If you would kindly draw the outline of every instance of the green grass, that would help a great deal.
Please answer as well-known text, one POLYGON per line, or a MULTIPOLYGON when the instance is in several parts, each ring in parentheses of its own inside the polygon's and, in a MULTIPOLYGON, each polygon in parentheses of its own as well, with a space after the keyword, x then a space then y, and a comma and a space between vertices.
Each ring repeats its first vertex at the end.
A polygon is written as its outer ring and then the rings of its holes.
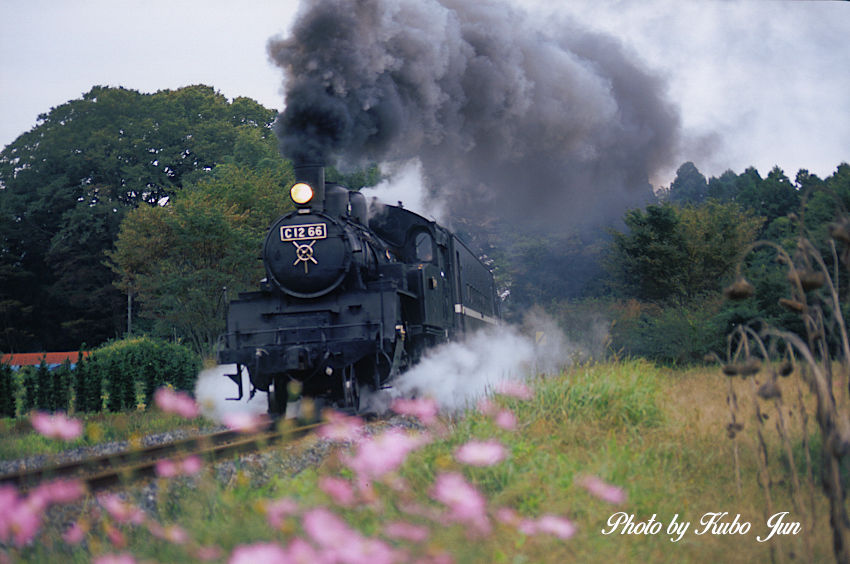
MULTIPOLYGON (((755 537, 766 533, 764 493, 758 484, 753 437, 744 433, 739 437, 743 489, 737 492, 731 446, 725 430, 727 380, 716 371, 672 371, 639 360, 617 363, 578 366, 560 375, 534 380, 535 396, 530 402, 500 397, 497 402, 514 411, 520 424, 517 431, 500 430, 488 417, 476 412, 446 420, 430 444, 410 455, 398 474, 408 486, 399 490, 390 483, 375 483, 373 503, 333 509, 362 534, 378 535, 386 523, 405 520, 427 527, 431 535, 424 545, 403 542, 393 545, 413 557, 449 552, 457 562, 535 563, 540 562, 770 562, 772 550, 789 560, 789 554, 805 555, 801 535, 759 544, 755 537), (566 541, 547 535, 527 536, 493 519, 494 529, 489 535, 471 537, 464 526, 420 516, 412 518, 405 509, 413 505, 435 512, 441 507, 428 496, 436 476, 442 472, 460 472, 486 495, 491 516, 505 506, 530 519, 551 513, 568 517, 578 526, 576 536, 566 541), (456 448, 471 439, 498 439, 511 453, 506 460, 489 468, 464 467, 452 457, 456 448), (705 512, 725 511, 753 524, 747 535, 694 535, 694 531, 705 512), (634 515, 636 523, 654 516, 664 525, 658 535, 601 535, 610 516, 619 510, 634 515), (574 482, 578 475, 593 475, 627 490, 628 500, 618 507, 595 498, 574 482), (672 544, 664 529, 676 514, 679 522, 690 521, 692 525, 681 541, 672 544)), ((123 526, 130 551, 141 560, 190 561, 194 545, 220 545, 222 561, 236 545, 273 540, 284 545, 302 531, 298 517, 286 518, 278 531, 267 525, 263 510, 265 500, 290 497, 303 508, 334 505, 316 484, 322 475, 351 477, 351 472, 335 454, 318 467, 293 477, 282 475, 259 482, 250 463, 243 463, 237 477, 225 486, 207 473, 191 484, 162 482, 157 499, 157 515, 163 524, 180 523, 196 544, 176 546, 154 538, 145 530, 123 526)), ((66 548, 53 532, 44 541, 17 554, 25 561, 42 561, 62 550, 70 561, 81 562, 111 549, 101 526, 93 520, 85 548, 66 548)), ((771 494, 775 511, 790 511, 795 516, 778 440, 767 439, 774 481, 771 494)), ((824 503, 818 500, 812 540, 814 561, 831 561, 831 541, 824 503)))

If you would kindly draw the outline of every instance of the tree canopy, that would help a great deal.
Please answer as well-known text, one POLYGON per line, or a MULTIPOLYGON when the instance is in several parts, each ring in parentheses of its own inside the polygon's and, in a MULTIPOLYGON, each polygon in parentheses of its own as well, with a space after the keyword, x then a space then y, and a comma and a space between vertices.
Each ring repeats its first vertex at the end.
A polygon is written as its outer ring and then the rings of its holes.
MULTIPOLYGON (((245 97, 229 100, 210 87, 200 85, 148 94, 122 88, 99 87, 40 116, 36 126, 0 151, 0 351, 18 352, 95 346, 125 332, 128 294, 132 297, 134 326, 161 337, 177 337, 207 355, 222 327, 226 298, 253 287, 262 275, 260 247, 270 222, 289 209, 286 190, 294 180, 291 164, 280 156, 271 126, 276 113, 245 97)), ((610 301, 620 322, 614 346, 660 359, 695 359, 699 351, 709 350, 731 325, 762 317, 782 320, 777 304, 784 280, 769 252, 748 252, 740 268, 759 290, 760 302, 731 307, 721 304, 720 291, 754 238, 765 238, 792 251, 801 231, 819 246, 831 269, 837 266, 828 239, 838 217, 850 207, 850 164, 842 164, 824 180, 802 169, 791 179, 776 166, 764 178, 754 167, 706 179, 693 162, 686 162, 656 202, 627 212, 615 229, 574 231, 569 225, 540 225, 520 232, 506 222, 514 210, 476 226, 457 219, 452 228, 488 255, 502 295, 509 296, 502 310, 516 319, 536 303, 560 312, 571 299, 610 301)), ((327 170, 327 178, 356 189, 379 182, 380 170, 376 165, 360 171, 327 170)), ((838 289, 846 297, 849 287, 844 276, 838 289)))
POLYGON ((81 342, 97 343, 121 333, 126 300, 112 284, 114 275, 106 265, 104 252, 111 248, 126 211, 143 204, 155 206, 179 192, 187 182, 206 174, 228 158, 284 162, 277 154, 270 126, 276 113, 247 98, 228 99, 207 86, 199 85, 147 94, 128 89, 97 86, 82 96, 40 115, 36 126, 0 151, 0 319, 4 324, 0 337, 0 349, 14 351, 78 347, 81 342))

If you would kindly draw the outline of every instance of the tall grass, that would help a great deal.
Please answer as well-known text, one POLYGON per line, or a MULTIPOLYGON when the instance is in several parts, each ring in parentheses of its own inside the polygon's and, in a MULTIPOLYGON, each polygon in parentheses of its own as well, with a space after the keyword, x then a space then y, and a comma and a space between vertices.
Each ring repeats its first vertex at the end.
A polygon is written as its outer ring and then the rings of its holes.
MULTIPOLYGON (((787 269, 787 295, 778 302, 799 316, 803 330, 797 333, 760 323, 755 326, 739 326, 730 335, 722 371, 729 377, 727 400, 729 407, 728 433, 731 438, 737 485, 741 489, 741 466, 746 459, 755 460, 765 516, 773 514, 777 505, 775 499, 777 489, 789 490, 793 509, 804 524, 801 536, 804 555, 810 555, 815 542, 811 537, 821 525, 821 512, 825 512, 828 520, 834 559, 842 563, 850 563, 850 522, 846 505, 848 477, 847 459, 850 454, 850 343, 839 291, 840 270, 850 264, 850 218, 843 216, 828 228, 831 238, 824 242, 833 262, 829 267, 819 249, 806 237, 804 221, 799 221, 799 233, 793 253, 772 242, 757 242, 752 248, 769 248, 776 253, 777 261, 787 269), (738 445, 742 435, 755 447, 746 450, 738 445), (749 405, 750 417, 740 415, 741 404, 749 405), (826 509, 818 507, 822 499, 829 505, 826 509)), ((742 300, 752 297, 753 286, 740 277, 725 293, 729 299, 742 300)), ((777 543, 771 555, 777 561, 794 558, 799 552, 777 543)))

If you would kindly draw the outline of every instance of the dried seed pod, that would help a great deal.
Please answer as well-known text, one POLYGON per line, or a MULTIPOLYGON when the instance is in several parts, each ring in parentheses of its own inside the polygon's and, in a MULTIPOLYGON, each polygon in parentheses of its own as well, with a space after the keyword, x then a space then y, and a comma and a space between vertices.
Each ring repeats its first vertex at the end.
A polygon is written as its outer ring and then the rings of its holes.
POLYGON ((801 313, 805 311, 805 305, 798 301, 785 298, 779 298, 779 304, 788 309, 796 313, 801 313))
POLYGON ((752 284, 748 282, 745 278, 739 276, 733 284, 724 289, 724 295, 727 299, 734 300, 743 300, 751 297, 754 293, 754 288, 752 284))
MULTIPOLYGON (((826 281, 823 272, 805 269, 798 271, 801 286, 804 291, 811 291, 822 287, 826 281)), ((793 275, 789 273, 789 280, 793 281, 793 275)))
POLYGON ((743 425, 739 423, 729 423, 726 427, 727 431, 727 435, 730 439, 734 439, 737 433, 743 429, 743 425))
POLYGON ((850 244, 850 220, 845 218, 838 222, 829 224, 828 229, 830 237, 839 241, 850 244))
POLYGON ((758 359, 754 358, 750 358, 743 364, 739 366, 738 370, 740 375, 745 378, 756 374, 761 370, 761 363, 758 359))
POLYGON ((770 379, 758 388, 757 393, 762 398, 767 400, 781 397, 781 391, 778 386, 775 377, 770 379))
POLYGON ((783 377, 787 377, 793 373, 794 367, 792 362, 788 358, 779 365, 779 374, 783 377))

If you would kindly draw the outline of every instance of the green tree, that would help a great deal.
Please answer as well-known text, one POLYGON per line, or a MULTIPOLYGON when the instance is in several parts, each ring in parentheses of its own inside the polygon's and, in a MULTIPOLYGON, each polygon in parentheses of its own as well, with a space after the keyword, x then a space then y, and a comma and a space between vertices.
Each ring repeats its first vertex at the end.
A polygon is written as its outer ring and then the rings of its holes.
POLYGON ((703 202, 706 198, 708 191, 708 184, 705 177, 701 174, 693 162, 688 161, 679 167, 676 177, 670 187, 668 195, 668 201, 672 203, 683 204, 698 204, 703 202))
POLYGON ((120 276, 119 287, 136 295, 142 307, 141 314, 154 320, 154 333, 163 336, 179 335, 199 354, 210 355, 217 336, 223 331, 225 304, 223 292, 225 287, 234 292, 245 289, 261 277, 261 264, 256 259, 260 245, 256 232, 249 224, 249 214, 200 191, 192 191, 174 200, 167 206, 154 208, 142 207, 130 212, 121 227, 114 251, 108 253, 114 269, 120 276))
POLYGON ((124 213, 140 204, 155 205, 175 195, 188 183, 229 159, 274 159, 275 139, 270 127, 276 113, 249 99, 240 97, 231 102, 208 86, 199 85, 147 94, 121 88, 94 87, 91 91, 40 116, 37 125, 0 151, 0 319, 4 320, 0 348, 13 351, 76 347, 83 340, 95 343, 122 331, 124 317, 117 314, 123 301, 111 287, 112 273, 104 264, 103 252, 111 247, 124 213))
POLYGON ((774 167, 766 178, 762 180, 755 169, 749 167, 738 179, 738 189, 735 201, 745 208, 765 217, 765 227, 776 219, 798 210, 800 205, 800 195, 796 187, 787 177, 779 167, 774 167))
POLYGON ((684 271, 682 266, 686 264, 687 258, 679 214, 676 208, 670 204, 648 205, 645 210, 629 210, 624 219, 628 232, 612 232, 612 248, 606 264, 612 283, 618 294, 652 302, 662 302, 681 295, 684 281, 684 271))
POLYGON ((762 221, 733 203, 723 204, 711 201, 703 205, 677 208, 669 204, 647 206, 645 210, 631 210, 625 216, 628 233, 614 232, 607 267, 615 288, 621 296, 656 303, 685 303, 721 289, 724 278, 730 275, 747 245, 753 241, 762 221))
POLYGON ((727 170, 718 177, 713 177, 708 181, 707 194, 707 199, 713 199, 718 201, 725 202, 734 200, 737 193, 737 176, 732 170, 727 170))

